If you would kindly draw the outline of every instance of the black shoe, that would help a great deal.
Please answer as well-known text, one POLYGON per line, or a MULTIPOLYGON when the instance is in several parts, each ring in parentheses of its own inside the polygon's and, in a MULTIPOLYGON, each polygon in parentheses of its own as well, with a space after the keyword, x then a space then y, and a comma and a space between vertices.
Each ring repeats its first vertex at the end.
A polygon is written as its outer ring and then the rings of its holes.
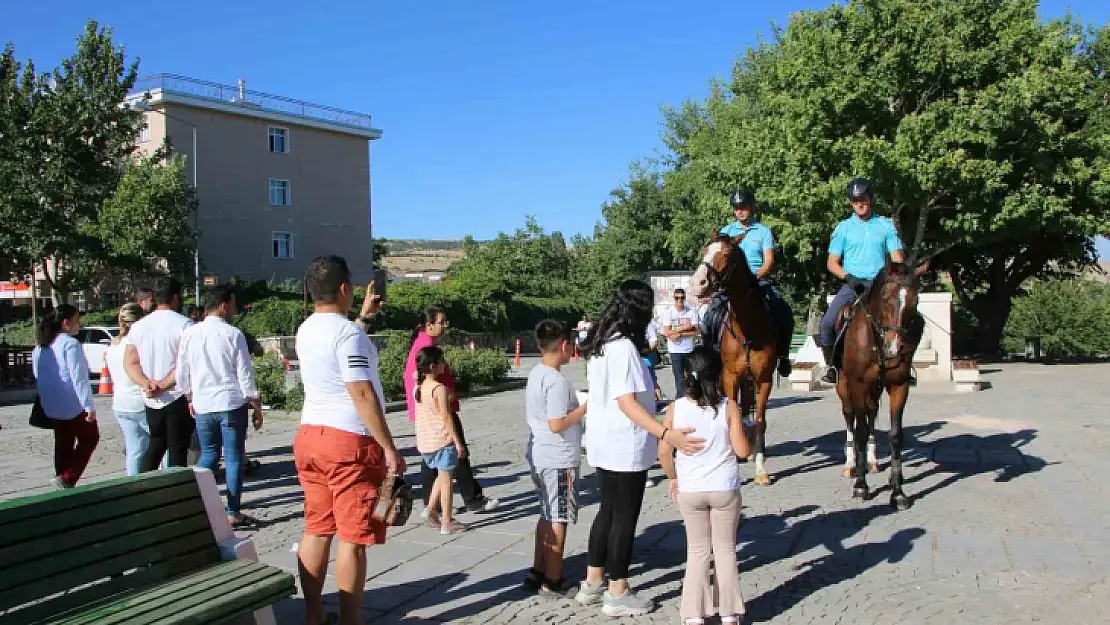
POLYGON ((826 370, 820 380, 825 383, 830 384, 837 384, 837 372, 835 367, 830 365, 826 366, 826 370))
POLYGON ((792 364, 789 358, 780 358, 778 365, 778 372, 779 376, 784 377, 789 377, 792 372, 792 364))

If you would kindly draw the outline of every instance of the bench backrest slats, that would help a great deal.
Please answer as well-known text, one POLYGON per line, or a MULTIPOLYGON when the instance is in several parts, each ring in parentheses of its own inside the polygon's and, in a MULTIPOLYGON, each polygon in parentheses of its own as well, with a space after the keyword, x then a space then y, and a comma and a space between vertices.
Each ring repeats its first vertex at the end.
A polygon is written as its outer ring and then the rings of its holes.
POLYGON ((57 593, 91 584, 102 585, 115 575, 120 583, 120 591, 135 587, 138 577, 125 572, 159 565, 182 557, 201 564, 219 561, 219 553, 192 469, 174 469, 163 473, 125 478, 23 500, 23 506, 12 506, 22 500, 13 500, 0 508, 0 611, 34 602, 57 593))

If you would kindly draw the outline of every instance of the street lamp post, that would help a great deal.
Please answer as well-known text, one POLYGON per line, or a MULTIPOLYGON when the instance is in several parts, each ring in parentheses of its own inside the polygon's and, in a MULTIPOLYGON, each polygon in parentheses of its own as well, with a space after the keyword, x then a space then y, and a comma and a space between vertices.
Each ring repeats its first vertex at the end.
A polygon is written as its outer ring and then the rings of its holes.
MULTIPOLYGON (((136 103, 136 108, 148 112, 158 113, 169 119, 173 119, 190 127, 192 132, 192 157, 193 181, 194 189, 198 189, 197 127, 191 123, 171 115, 162 110, 156 109, 145 102, 136 103)), ((199 199, 194 209, 194 263, 195 285, 195 302, 197 307, 202 306, 201 296, 202 280, 200 273, 199 246, 199 199)))

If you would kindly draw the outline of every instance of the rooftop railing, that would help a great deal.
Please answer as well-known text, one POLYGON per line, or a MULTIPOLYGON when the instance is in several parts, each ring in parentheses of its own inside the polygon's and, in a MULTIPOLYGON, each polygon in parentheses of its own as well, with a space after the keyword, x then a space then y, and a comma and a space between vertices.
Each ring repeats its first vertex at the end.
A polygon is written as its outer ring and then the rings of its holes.
POLYGON ((351 126, 363 129, 372 129, 371 115, 250 90, 238 86, 224 85, 171 74, 155 74, 138 79, 131 91, 131 95, 138 95, 144 92, 161 89, 164 93, 173 93, 208 99, 246 107, 298 116, 311 119, 351 126))

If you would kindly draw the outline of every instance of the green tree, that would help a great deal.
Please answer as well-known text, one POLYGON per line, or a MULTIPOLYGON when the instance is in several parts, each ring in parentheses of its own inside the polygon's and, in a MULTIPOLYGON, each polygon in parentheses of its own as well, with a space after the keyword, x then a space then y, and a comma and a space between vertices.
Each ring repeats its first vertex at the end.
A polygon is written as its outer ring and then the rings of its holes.
POLYGON ((488 288, 492 293, 501 287, 509 293, 539 297, 560 297, 566 294, 570 257, 561 235, 557 237, 547 234, 539 223, 532 216, 528 216, 524 227, 518 229, 512 234, 501 233, 492 241, 480 245, 469 236, 464 239, 463 248, 467 255, 448 269, 448 278, 453 281, 466 282, 488 288))
POLYGON ((1105 62, 1100 76, 1098 39, 1069 20, 1039 21, 1036 0, 856 0, 826 9, 792 14, 789 24, 737 62, 729 85, 717 84, 707 99, 668 113, 668 143, 675 152, 666 184, 691 192, 691 204, 677 215, 670 242, 680 257, 703 244, 705 229, 727 218, 726 192, 739 184, 757 189, 766 223, 773 228, 782 247, 779 269, 795 291, 822 294, 832 286, 824 264, 829 237, 836 222, 846 216, 845 183, 860 174, 875 181, 879 212, 893 217, 913 261, 941 252, 961 304, 978 318, 980 350, 997 351, 1013 298, 1028 278, 1073 272, 1094 262, 1093 235, 1110 231, 1105 207, 1110 199, 1109 137, 1093 129, 1105 116, 1105 62))
POLYGON ((1038 280, 1029 285, 1027 294, 1015 300, 1006 328, 1004 338, 1005 347, 1012 352, 1023 352, 1027 337, 1041 337, 1042 349, 1047 356, 1055 358, 1077 357, 1082 358, 1110 355, 1110 287, 1089 279, 1067 279, 1063 280, 1038 280))
MULTIPOLYGON (((27 65, 17 94, 9 102, 25 120, 15 140, 20 147, 15 159, 6 166, 22 172, 15 185, 19 199, 0 203, 1 216, 15 242, 8 253, 27 271, 31 262, 40 263, 57 298, 63 300, 68 293, 90 285, 103 270, 110 255, 100 238, 99 213, 101 206, 113 194, 127 162, 136 149, 134 143, 142 121, 142 113, 122 104, 137 75, 137 61, 127 65, 123 50, 112 45, 111 30, 89 21, 73 56, 64 59, 59 68, 43 76, 34 76, 31 63, 27 65)), ((11 64, 6 53, 3 72, 10 73, 11 64)))
POLYGON ((373 268, 376 270, 382 269, 384 260, 389 254, 389 245, 388 240, 380 238, 375 238, 372 240, 373 252, 373 268))
POLYGON ((188 181, 185 170, 185 156, 175 156, 168 159, 153 156, 138 158, 125 167, 125 173, 112 194, 104 203, 99 213, 99 229, 112 265, 117 268, 129 267, 148 274, 160 272, 157 266, 163 260, 171 266, 184 266, 191 258, 193 233, 188 223, 197 206, 195 191, 188 181))

